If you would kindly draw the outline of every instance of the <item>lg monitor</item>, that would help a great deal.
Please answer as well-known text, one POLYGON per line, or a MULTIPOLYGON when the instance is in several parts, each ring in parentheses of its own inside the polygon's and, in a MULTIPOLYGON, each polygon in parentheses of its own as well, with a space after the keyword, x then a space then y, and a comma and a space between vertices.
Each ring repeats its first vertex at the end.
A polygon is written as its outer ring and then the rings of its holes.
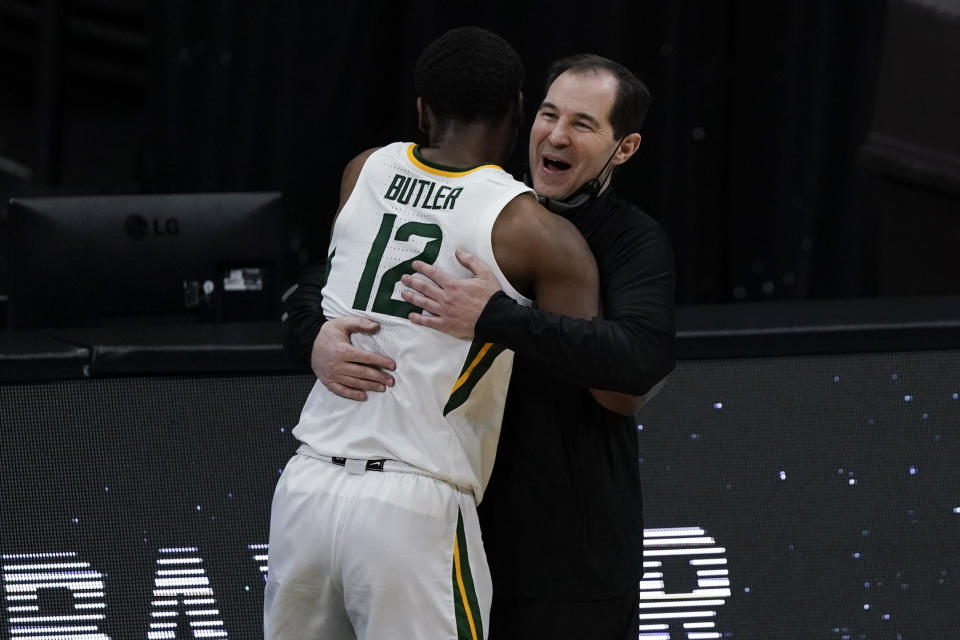
POLYGON ((279 319, 281 294, 285 285, 283 260, 287 226, 282 197, 277 193, 211 193, 207 194, 92 196, 12 199, 9 205, 9 286, 8 327, 16 329, 104 326, 137 323, 259 321, 279 319))

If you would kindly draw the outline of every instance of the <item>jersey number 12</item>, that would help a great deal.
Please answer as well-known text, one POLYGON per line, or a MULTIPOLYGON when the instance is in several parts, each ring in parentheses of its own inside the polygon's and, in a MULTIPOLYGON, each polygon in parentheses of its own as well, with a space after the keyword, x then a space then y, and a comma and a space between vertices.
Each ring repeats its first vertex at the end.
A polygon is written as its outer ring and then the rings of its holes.
MULTIPOLYGON (((400 225, 392 239, 401 242, 407 242, 414 236, 430 239, 419 254, 392 267, 383 273, 370 311, 406 318, 412 312, 422 312, 420 308, 405 301, 393 298, 395 286, 403 274, 413 274, 412 261, 419 260, 432 265, 439 254, 442 238, 442 231, 440 226, 431 223, 407 222, 400 225)), ((365 264, 353 304, 354 309, 362 311, 367 310, 373 286, 383 255, 390 240, 396 220, 396 214, 385 213, 365 264)))

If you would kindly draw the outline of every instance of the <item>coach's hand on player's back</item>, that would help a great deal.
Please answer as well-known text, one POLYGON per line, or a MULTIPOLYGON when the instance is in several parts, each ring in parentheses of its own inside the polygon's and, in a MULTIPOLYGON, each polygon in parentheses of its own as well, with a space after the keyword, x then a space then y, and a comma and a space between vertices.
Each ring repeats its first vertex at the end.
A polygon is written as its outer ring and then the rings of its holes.
POLYGON ((501 289, 494 275, 479 258, 464 250, 456 249, 457 260, 473 273, 472 277, 460 278, 429 264, 419 261, 412 262, 413 269, 430 280, 405 274, 400 281, 410 289, 401 290, 401 296, 407 301, 425 310, 428 314, 412 313, 407 317, 416 324, 432 328, 459 338, 473 338, 476 322, 490 298, 501 289))
POLYGON ((395 380, 383 370, 394 370, 396 365, 391 359, 376 353, 360 349, 352 345, 350 335, 356 332, 371 334, 379 330, 379 324, 365 318, 347 316, 325 321, 314 342, 311 355, 311 368, 322 384, 335 394, 352 400, 367 400, 366 391, 384 392, 387 386, 393 386, 395 380))

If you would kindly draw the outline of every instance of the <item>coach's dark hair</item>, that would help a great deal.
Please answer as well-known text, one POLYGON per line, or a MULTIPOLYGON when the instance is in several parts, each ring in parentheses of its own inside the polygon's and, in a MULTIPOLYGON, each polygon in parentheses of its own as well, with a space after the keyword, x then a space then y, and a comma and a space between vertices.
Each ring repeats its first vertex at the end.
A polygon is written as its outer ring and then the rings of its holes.
POLYGON ((440 121, 453 120, 468 122, 483 120, 495 120, 504 115, 516 100, 523 84, 524 68, 516 51, 500 36, 480 27, 461 27, 446 32, 430 44, 423 52, 416 63, 414 80, 417 94, 440 121))
POLYGON ((617 94, 610 115, 615 137, 619 139, 628 134, 639 131, 646 117, 651 100, 651 95, 646 85, 624 66, 607 58, 593 54, 577 54, 554 61, 548 69, 545 86, 545 94, 558 76, 567 71, 578 73, 593 72, 604 70, 611 73, 618 82, 617 94))

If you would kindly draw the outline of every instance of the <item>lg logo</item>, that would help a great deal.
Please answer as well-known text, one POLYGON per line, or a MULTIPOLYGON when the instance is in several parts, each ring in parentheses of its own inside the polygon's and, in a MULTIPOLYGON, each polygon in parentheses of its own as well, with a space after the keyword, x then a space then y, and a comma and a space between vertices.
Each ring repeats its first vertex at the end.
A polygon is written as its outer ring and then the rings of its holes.
POLYGON ((160 236, 174 236, 179 234, 179 222, 174 218, 169 218, 163 221, 157 218, 153 218, 149 221, 141 215, 135 214, 128 215, 124 222, 124 232, 127 237, 136 240, 141 240, 149 235, 160 236))

